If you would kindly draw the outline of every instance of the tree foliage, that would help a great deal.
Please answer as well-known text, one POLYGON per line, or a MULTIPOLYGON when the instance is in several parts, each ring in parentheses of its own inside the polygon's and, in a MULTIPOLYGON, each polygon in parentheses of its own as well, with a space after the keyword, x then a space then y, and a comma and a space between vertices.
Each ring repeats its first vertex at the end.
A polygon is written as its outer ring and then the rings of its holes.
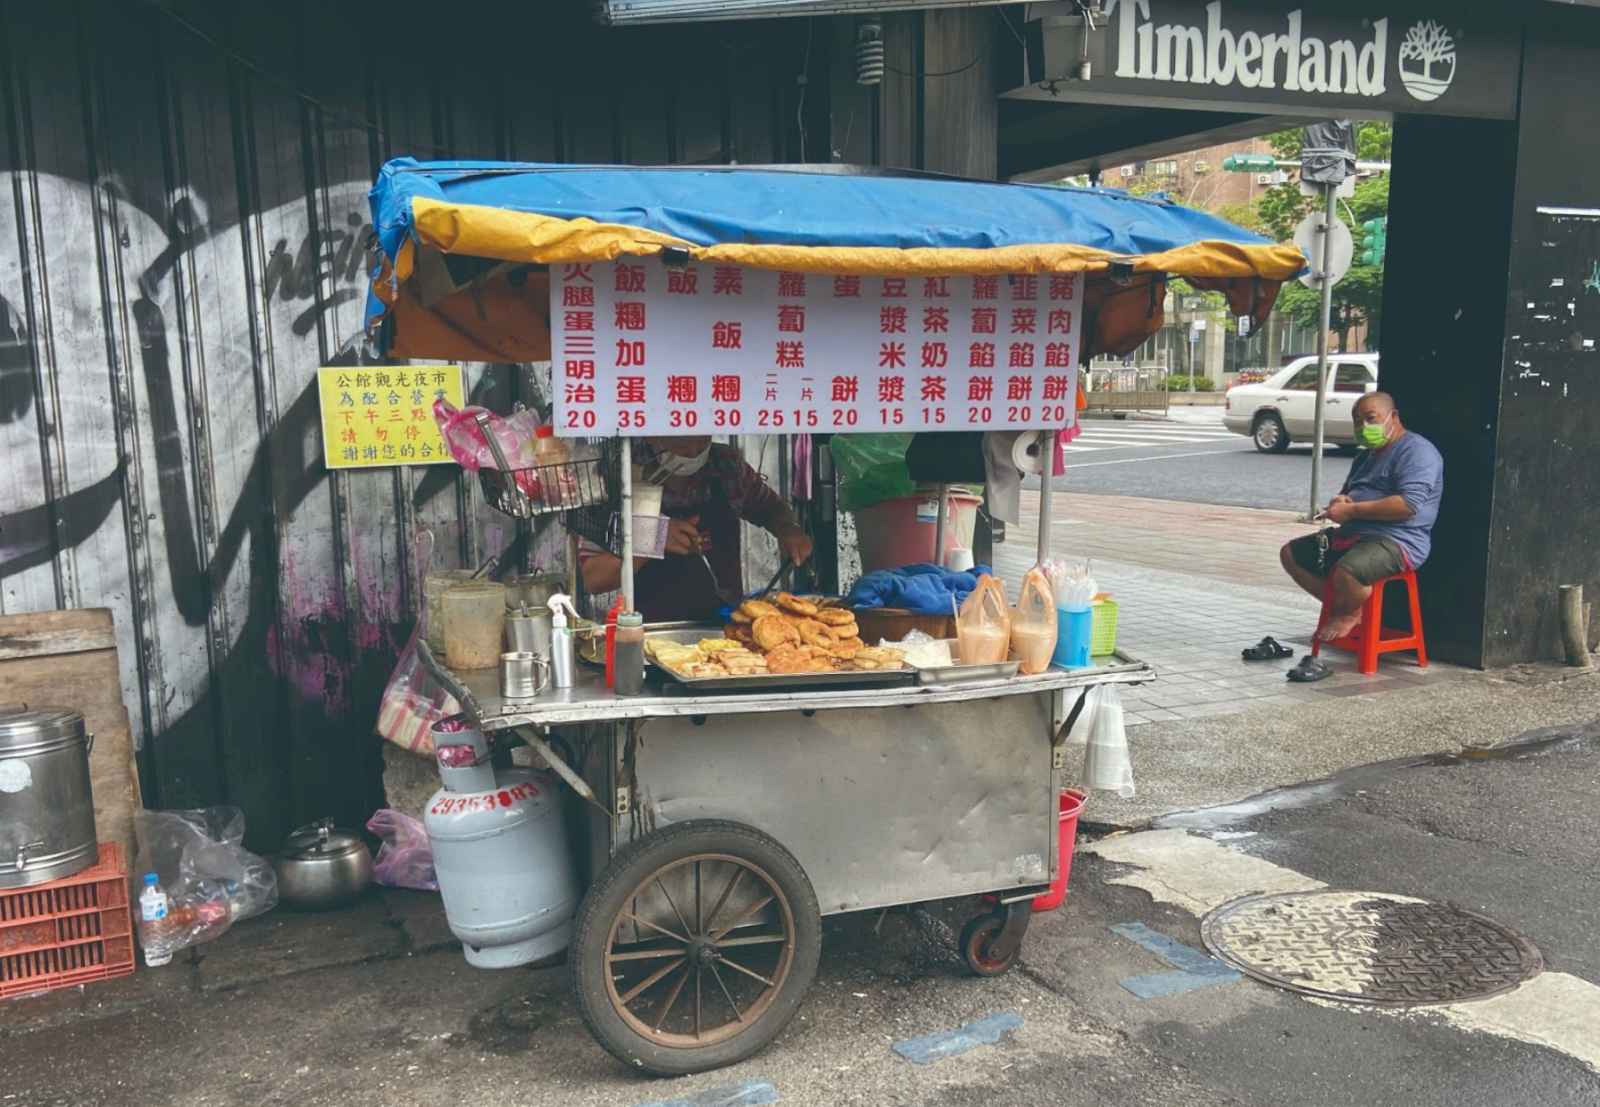
MULTIPOLYGON (((1333 290, 1331 328, 1348 338, 1349 330, 1362 323, 1367 325, 1369 343, 1377 338, 1381 320, 1383 267, 1355 264, 1333 290)), ((1268 189, 1253 205, 1259 230, 1279 241, 1292 241, 1296 226, 1316 208, 1316 199, 1302 195, 1295 180, 1268 189)), ((1338 203, 1337 210, 1342 221, 1350 228, 1358 257, 1365 245, 1361 223, 1388 215, 1389 174, 1384 172, 1358 181, 1351 201, 1338 203)), ((1319 325, 1319 293, 1296 282, 1285 283, 1277 302, 1277 311, 1314 330, 1319 325)), ((1359 123, 1356 134, 1358 161, 1389 161, 1392 145, 1392 124, 1376 122, 1359 123)), ((1296 128, 1266 136, 1275 154, 1284 160, 1300 157, 1303 133, 1296 128)), ((1249 226, 1245 221, 1230 215, 1230 221, 1249 226)))

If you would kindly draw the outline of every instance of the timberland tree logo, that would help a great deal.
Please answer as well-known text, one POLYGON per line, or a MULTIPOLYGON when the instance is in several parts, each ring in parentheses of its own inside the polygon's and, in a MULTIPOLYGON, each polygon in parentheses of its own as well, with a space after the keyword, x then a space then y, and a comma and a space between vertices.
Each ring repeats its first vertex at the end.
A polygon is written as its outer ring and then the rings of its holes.
MULTIPOLYGON (((1363 21, 1364 37, 1326 39, 1305 32, 1302 10, 1285 13, 1279 26, 1270 30, 1241 30, 1225 25, 1223 0, 1206 3, 1204 25, 1153 22, 1150 0, 1107 0, 1107 14, 1116 20, 1115 77, 1125 78, 1378 98, 1388 92, 1389 19, 1363 21)), ((1398 50, 1401 81, 1412 97, 1424 101, 1435 100, 1449 88, 1456 71, 1456 46, 1451 34, 1437 21, 1427 20, 1410 27, 1398 50)))
POLYGON ((1399 70, 1403 87, 1415 98, 1423 102, 1435 100, 1448 89, 1454 77, 1456 66, 1455 42, 1446 29, 1436 21, 1428 20, 1416 24, 1409 29, 1399 49, 1399 70))

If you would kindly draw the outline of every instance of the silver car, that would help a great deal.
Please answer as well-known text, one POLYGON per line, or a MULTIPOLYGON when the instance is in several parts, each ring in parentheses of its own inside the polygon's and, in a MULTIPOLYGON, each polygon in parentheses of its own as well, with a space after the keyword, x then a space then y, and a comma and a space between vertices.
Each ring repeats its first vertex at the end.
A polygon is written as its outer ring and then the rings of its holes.
MULTIPOLYGON (((1236 386, 1227 392, 1223 423, 1228 430, 1251 437, 1260 452, 1283 452, 1293 442, 1309 443, 1313 436, 1317 370, 1317 357, 1304 357, 1295 360, 1261 383, 1236 386)), ((1351 417, 1353 405, 1361 396, 1378 388, 1378 355, 1374 353, 1331 354, 1325 402, 1325 441, 1350 450, 1357 446, 1351 417)))

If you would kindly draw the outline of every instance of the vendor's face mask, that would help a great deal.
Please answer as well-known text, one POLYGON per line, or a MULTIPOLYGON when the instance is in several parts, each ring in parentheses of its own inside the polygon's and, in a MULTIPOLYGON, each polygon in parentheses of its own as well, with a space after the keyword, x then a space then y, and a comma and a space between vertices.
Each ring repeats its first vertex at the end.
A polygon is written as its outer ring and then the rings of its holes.
POLYGON ((655 457, 655 465, 661 473, 669 477, 682 477, 691 476, 703 469, 709 458, 710 452, 709 443, 701 452, 692 456, 686 456, 663 450, 655 457))
POLYGON ((1364 424, 1360 429, 1360 433, 1363 443, 1368 447, 1374 449, 1382 448, 1387 443, 1387 425, 1390 419, 1386 417, 1383 421, 1375 424, 1364 424))

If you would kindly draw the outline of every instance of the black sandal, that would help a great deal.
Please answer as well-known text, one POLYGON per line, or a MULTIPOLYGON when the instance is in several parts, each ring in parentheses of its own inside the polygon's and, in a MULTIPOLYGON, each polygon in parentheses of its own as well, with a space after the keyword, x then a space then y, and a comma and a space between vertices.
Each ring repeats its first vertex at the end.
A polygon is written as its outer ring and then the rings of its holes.
POLYGON ((1333 675, 1333 670, 1318 658, 1308 655, 1302 659, 1298 665, 1286 673, 1287 679, 1292 682, 1307 683, 1319 681, 1333 675))
POLYGON ((1255 646, 1242 650, 1242 658, 1247 661, 1278 660, 1293 656, 1293 650, 1282 645, 1270 636, 1264 638, 1255 646))

